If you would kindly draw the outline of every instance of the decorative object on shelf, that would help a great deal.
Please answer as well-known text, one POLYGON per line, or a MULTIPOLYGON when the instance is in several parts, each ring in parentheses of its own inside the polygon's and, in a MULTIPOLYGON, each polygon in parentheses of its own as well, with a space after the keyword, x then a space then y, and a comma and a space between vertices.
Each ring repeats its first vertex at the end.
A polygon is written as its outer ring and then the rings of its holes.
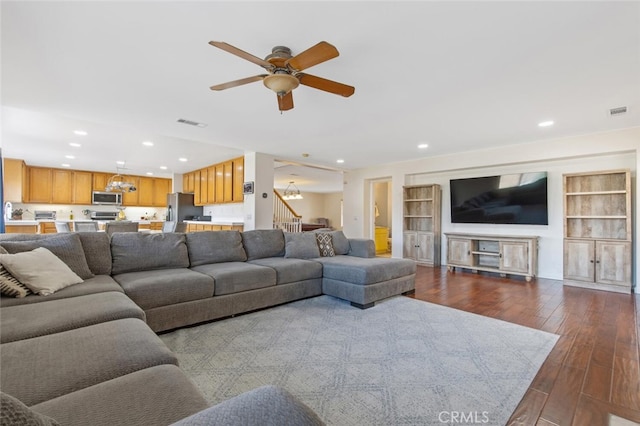
POLYGON ((112 192, 132 192, 136 191, 135 184, 127 180, 127 178, 119 173, 119 169, 117 169, 116 174, 109 179, 105 188, 105 191, 112 192))
POLYGON ((14 220, 22 220, 23 212, 24 211, 20 208, 16 209, 11 211, 11 218, 14 220))
POLYGON ((283 194, 282 199, 287 200, 298 200, 303 199, 303 197, 300 192, 300 191, 294 183, 294 181, 290 181, 289 184, 285 190, 283 194))

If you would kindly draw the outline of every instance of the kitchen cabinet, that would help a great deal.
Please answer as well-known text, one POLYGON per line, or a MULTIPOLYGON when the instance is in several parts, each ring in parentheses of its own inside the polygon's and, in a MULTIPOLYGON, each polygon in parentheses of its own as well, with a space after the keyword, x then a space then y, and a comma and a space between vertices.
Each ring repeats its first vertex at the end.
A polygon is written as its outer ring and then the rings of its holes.
POLYGON ((228 203, 233 202, 233 173, 234 175, 233 166, 233 161, 229 161, 223 163, 223 171, 224 175, 223 182, 224 180, 223 187, 224 185, 223 192, 223 202, 228 203))
POLYGON ((563 175, 564 203, 564 284, 567 285, 626 293, 631 293, 632 277, 632 226, 631 203, 631 184, 630 171, 627 169, 567 174, 563 175))
POLYGON ((38 225, 34 224, 35 225, 6 225, 5 228, 5 233, 9 234, 10 233, 36 234, 38 231, 38 225))
POLYGON ((441 214, 441 187, 435 183, 427 185, 415 185, 403 187, 403 257, 412 259, 423 265, 432 266, 440 266, 441 214))
POLYGON ((52 194, 52 176, 51 169, 39 167, 28 167, 27 176, 28 176, 27 183, 27 196, 25 202, 32 203, 50 203, 52 194))
POLYGON ((244 157, 240 157, 233 160, 233 178, 232 187, 233 185, 232 200, 234 202, 243 202, 244 198, 244 157))
POLYGON ((127 180, 133 184, 136 188, 136 191, 130 192, 122 192, 122 206, 139 206, 140 182, 139 182, 140 178, 136 176, 127 176, 127 180))
POLYGON ((54 204, 71 204, 73 201, 72 189, 73 185, 72 183, 73 179, 71 170, 53 169, 51 171, 51 177, 52 187, 50 193, 50 202, 54 204))
POLYGON ((77 171, 72 171, 72 204, 80 204, 87 205, 91 204, 92 198, 93 175, 91 172, 77 171))
POLYGON ((154 179, 147 177, 139 177, 138 180, 137 190, 138 196, 138 206, 152 206, 154 198, 154 179))
POLYGON ((97 191, 104 192, 106 188, 107 184, 109 180, 113 175, 113 174, 104 173, 100 172, 92 172, 93 179, 92 190, 97 191))
POLYGON ((223 164, 217 164, 215 167, 215 203, 224 203, 224 168, 223 164))
POLYGON ((206 198, 209 205, 215 203, 216 197, 216 166, 209 166, 207 169, 207 194, 206 198))
POLYGON ((23 202, 23 193, 25 190, 27 168, 23 160, 5 158, 3 161, 3 193, 5 201, 16 202, 23 202))
POLYGON ((188 193, 195 193, 195 172, 191 172, 183 174, 183 192, 188 193))
POLYGON ((155 178, 153 188, 153 207, 166 207, 167 203, 167 194, 172 192, 172 180, 164 178, 155 178))
POLYGON ((447 233, 447 262, 448 270, 453 272, 456 267, 471 269, 474 273, 479 271, 494 272, 499 273, 502 277, 508 274, 525 276, 526 281, 530 281, 537 274, 537 236, 503 236, 447 233))
POLYGON ((187 232, 215 231, 233 230, 242 231, 243 229, 243 225, 228 225, 205 223, 199 223, 187 222, 187 232))
POLYGON ((194 205, 199 206, 205 205, 208 201, 207 194, 207 186, 206 176, 207 172, 206 169, 194 171, 193 173, 194 177, 194 205), (204 181, 202 179, 203 173, 205 178, 204 181))
POLYGON ((49 234, 56 233, 58 232, 55 225, 55 222, 50 222, 43 221, 39 222, 39 233, 42 234, 49 234))

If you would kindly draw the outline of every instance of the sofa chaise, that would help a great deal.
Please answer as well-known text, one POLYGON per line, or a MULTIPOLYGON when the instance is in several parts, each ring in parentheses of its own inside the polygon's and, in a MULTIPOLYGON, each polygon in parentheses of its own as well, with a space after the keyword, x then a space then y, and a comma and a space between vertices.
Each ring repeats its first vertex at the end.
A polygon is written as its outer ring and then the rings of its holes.
POLYGON ((0 262, 8 268, 16 255, 43 248, 55 255, 81 282, 58 289, 47 296, 35 294, 0 298, 0 386, 2 390, 2 420, 7 415, 47 416, 63 424, 202 424, 213 421, 223 424, 286 424, 282 419, 298 419, 290 424, 323 424, 313 412, 284 390, 274 387, 260 388, 210 408, 200 392, 177 366, 177 360, 155 333, 235 315, 300 299, 326 294, 341 298, 360 308, 369 308, 382 298, 414 291, 416 265, 411 260, 375 258, 373 240, 347 239, 342 232, 285 233, 279 230, 256 230, 247 232, 229 231, 149 234, 139 233, 73 233, 46 235, 0 234, 0 262))

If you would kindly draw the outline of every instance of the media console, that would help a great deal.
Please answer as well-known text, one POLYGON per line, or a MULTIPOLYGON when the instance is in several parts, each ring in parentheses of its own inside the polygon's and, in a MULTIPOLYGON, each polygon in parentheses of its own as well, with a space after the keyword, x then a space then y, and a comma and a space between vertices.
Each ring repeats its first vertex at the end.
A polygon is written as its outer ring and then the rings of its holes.
POLYGON ((520 236, 486 235, 455 233, 445 233, 447 240, 447 266, 449 271, 454 271, 456 267, 470 269, 475 273, 479 271, 497 272, 503 277, 508 274, 524 276, 527 282, 537 275, 537 248, 538 236, 520 236))

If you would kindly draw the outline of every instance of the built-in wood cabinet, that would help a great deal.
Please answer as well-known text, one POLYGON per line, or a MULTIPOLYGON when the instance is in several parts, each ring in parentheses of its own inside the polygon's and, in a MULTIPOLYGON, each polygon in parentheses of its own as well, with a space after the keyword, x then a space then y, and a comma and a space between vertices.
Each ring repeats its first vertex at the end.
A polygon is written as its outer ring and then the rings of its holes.
POLYGON ((27 167, 23 160, 16 159, 4 158, 3 161, 3 195, 5 201, 16 202, 22 202, 27 180, 27 167))
POLYGON ((632 279, 632 227, 631 204, 631 185, 630 170, 617 170, 567 174, 563 175, 564 203, 564 283, 568 285, 627 293, 631 291, 632 279))
MULTIPOLYGON (((93 191, 104 191, 109 180, 114 175, 109 173, 27 166, 22 160, 4 159, 5 169, 4 178, 5 200, 15 202, 50 204, 70 204, 91 205, 93 191)), ((135 184, 137 191, 123 193, 123 206, 131 206, 166 207, 166 195, 171 191, 172 179, 128 175, 127 179, 135 184)))
POLYGON ((499 273, 502 277, 508 274, 524 276, 528 282, 537 274, 537 246, 538 236, 506 236, 446 233, 447 241, 447 265, 449 271, 454 271, 456 267, 470 269, 474 272, 483 271, 499 273))
POLYGON ((244 156, 221 163, 215 164, 205 168, 183 174, 183 192, 194 193, 194 204, 199 206, 213 204, 242 202, 244 198, 243 192, 244 174, 244 156))
POLYGON ((412 259, 423 265, 440 266, 441 214, 441 187, 435 183, 430 185, 422 185, 406 186, 402 189, 404 193, 403 206, 403 257, 412 259))
POLYGON ((187 232, 215 231, 234 230, 242 231, 244 226, 240 225, 222 225, 202 223, 187 223, 187 232))

